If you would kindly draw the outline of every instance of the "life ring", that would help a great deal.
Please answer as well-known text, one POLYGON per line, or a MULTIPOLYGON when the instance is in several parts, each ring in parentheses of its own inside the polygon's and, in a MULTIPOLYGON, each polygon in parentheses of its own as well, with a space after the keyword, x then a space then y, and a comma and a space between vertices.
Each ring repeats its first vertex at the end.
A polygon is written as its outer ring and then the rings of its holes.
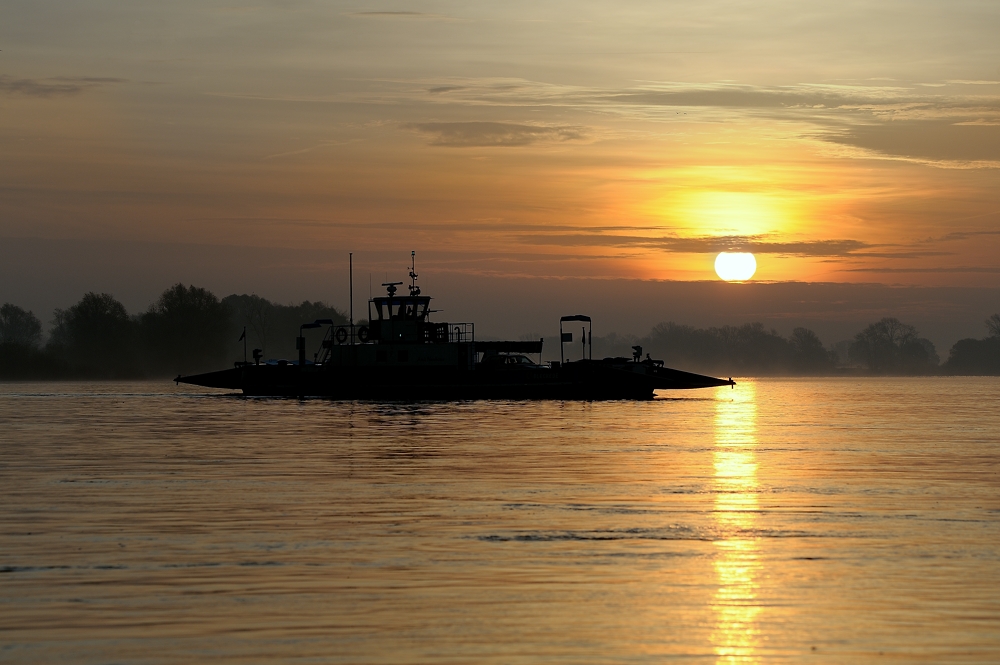
POLYGON ((336 332, 336 338, 339 344, 343 344, 347 340, 348 334, 347 330, 343 327, 339 327, 336 332))
POLYGON ((367 342, 369 335, 369 330, 367 326, 361 326, 357 332, 358 339, 362 342, 367 342))

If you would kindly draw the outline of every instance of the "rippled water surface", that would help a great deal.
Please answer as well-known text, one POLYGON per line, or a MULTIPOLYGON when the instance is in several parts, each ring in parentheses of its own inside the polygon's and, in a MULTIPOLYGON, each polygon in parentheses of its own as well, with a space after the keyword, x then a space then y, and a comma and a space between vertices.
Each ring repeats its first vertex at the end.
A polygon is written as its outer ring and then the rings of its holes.
POLYGON ((345 663, 814 662, 1000 662, 1000 380, 994 379, 746 380, 736 386, 635 403, 496 402, 385 404, 259 399, 195 394, 171 384, 0 384, 0 661, 18 663, 341 662, 345 663))

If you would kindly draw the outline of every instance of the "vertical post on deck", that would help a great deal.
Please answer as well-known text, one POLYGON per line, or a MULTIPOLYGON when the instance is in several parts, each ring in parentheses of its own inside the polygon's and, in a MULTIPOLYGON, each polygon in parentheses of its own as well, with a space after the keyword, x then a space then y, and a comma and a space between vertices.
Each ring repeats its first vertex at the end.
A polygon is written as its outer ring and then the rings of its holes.
POLYGON ((564 353, 564 349, 563 325, 562 319, 560 319, 560 365, 565 363, 564 353))
POLYGON ((351 345, 354 345, 354 341, 355 337, 354 333, 353 312, 353 253, 349 252, 349 287, 350 297, 349 295, 350 302, 349 307, 350 317, 349 321, 351 334, 351 345))

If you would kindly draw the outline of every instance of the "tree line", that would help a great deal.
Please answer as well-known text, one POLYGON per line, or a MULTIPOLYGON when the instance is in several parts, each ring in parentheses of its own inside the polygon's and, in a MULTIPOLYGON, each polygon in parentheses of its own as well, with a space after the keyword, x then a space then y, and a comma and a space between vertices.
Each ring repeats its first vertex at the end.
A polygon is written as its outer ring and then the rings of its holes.
POLYGON ((31 312, 10 303, 0 306, 0 379, 128 379, 172 376, 222 368, 243 355, 244 343, 239 339, 245 329, 248 349, 260 348, 265 357, 295 357, 294 339, 301 323, 321 319, 330 319, 339 324, 348 322, 343 313, 321 302, 304 301, 298 305, 280 305, 255 295, 233 295, 220 299, 205 288, 176 284, 167 290, 141 314, 129 315, 124 305, 109 294, 88 292, 70 309, 56 310, 49 338, 43 345, 41 321, 31 312))
POLYGON ((985 321, 988 332, 987 338, 981 339, 966 339, 960 340, 952 347, 946 366, 952 373, 971 375, 1000 375, 1000 314, 995 314, 985 321))
MULTIPOLYGON (((206 289, 176 283, 142 313, 130 316, 123 304, 107 293, 87 293, 71 308, 56 311, 48 339, 43 342, 43 323, 32 313, 8 302, 0 308, 0 379, 41 379, 86 378, 123 379, 162 377, 219 369, 243 357, 244 344, 238 339, 245 330, 247 348, 261 348, 264 358, 295 358, 294 342, 302 323, 329 318, 339 325, 348 323, 344 313, 319 301, 282 306, 255 295, 231 295, 220 299, 206 289)), ((594 357, 631 356, 635 346, 671 367, 713 374, 736 375, 825 375, 853 372, 902 375, 957 374, 1000 375, 1000 313, 986 320, 987 336, 982 339, 963 339, 955 344, 942 365, 934 345, 912 326, 890 317, 869 324, 844 346, 843 354, 825 347, 815 332, 799 326, 787 338, 760 323, 703 328, 669 322, 659 324, 643 337, 613 334, 594 338, 594 357)), ((578 349, 568 348, 568 358, 578 357, 578 349)), ((548 350, 558 346, 558 339, 549 339, 548 350)), ((307 343, 318 345, 318 337, 307 343)))
MULTIPOLYGON (((612 334, 594 338, 594 357, 630 356, 634 346, 642 346, 642 353, 665 361, 666 366, 709 374, 742 375, 831 375, 849 373, 862 373, 876 375, 929 375, 933 374, 1000 375, 1000 314, 995 314, 986 321, 987 337, 983 339, 963 339, 953 346, 946 361, 942 364, 933 343, 920 335, 916 328, 895 318, 887 317, 868 325, 843 346, 843 354, 825 347, 814 331, 798 326, 788 338, 760 323, 749 323, 739 326, 701 328, 669 322, 657 325, 644 337, 612 334)), ((580 349, 572 349, 567 357, 579 357, 580 349)), ((558 338, 551 341, 558 346, 558 338)))

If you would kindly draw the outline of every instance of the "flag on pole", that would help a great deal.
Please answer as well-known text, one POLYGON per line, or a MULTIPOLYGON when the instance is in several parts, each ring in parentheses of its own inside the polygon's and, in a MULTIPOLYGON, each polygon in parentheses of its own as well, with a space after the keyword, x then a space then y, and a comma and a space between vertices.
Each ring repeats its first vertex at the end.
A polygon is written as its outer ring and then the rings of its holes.
POLYGON ((243 341, 245 338, 246 328, 244 327, 243 331, 238 341, 243 341))

